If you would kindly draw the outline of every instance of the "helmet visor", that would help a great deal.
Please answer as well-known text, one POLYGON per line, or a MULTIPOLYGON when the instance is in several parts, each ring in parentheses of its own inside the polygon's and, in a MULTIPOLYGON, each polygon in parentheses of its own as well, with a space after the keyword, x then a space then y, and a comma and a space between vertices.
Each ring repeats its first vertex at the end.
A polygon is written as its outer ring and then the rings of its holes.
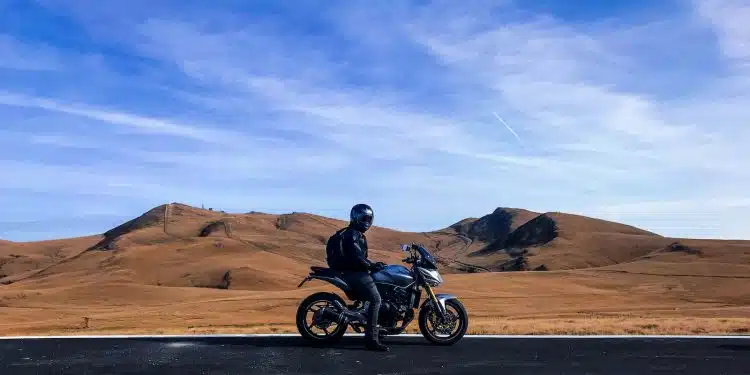
POLYGON ((373 221, 373 215, 368 213, 364 213, 359 217, 359 221, 362 223, 369 225, 371 225, 373 221))
POLYGON ((362 230, 367 230, 372 224, 374 220, 374 213, 372 209, 368 206, 364 204, 358 204, 352 208, 351 215, 351 221, 362 230))

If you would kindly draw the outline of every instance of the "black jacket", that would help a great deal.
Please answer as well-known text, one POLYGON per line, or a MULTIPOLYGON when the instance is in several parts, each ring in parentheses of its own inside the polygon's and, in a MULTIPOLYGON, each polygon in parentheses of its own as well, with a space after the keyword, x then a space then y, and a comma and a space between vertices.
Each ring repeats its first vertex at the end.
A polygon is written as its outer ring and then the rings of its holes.
MULTIPOLYGON (((373 263, 368 260, 368 245, 366 237, 363 233, 351 227, 347 227, 340 234, 340 247, 334 244, 333 249, 328 257, 328 263, 330 268, 342 271, 368 271, 372 269, 373 263)), ((337 236, 330 238, 335 241, 337 236)))

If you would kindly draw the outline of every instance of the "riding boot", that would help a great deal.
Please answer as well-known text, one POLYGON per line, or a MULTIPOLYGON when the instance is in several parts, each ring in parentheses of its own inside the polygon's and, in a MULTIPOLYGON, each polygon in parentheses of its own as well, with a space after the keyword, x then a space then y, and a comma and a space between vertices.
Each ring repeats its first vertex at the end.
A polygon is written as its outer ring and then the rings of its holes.
POLYGON ((390 349, 385 345, 380 342, 380 336, 378 332, 378 327, 374 327, 369 329, 365 332, 365 336, 366 348, 370 350, 387 352, 390 349))
POLYGON ((380 343, 379 329, 378 325, 379 317, 379 312, 381 305, 381 300, 377 293, 370 303, 368 311, 368 323, 366 329, 365 335, 366 347, 371 350, 382 351, 389 351, 388 347, 380 343))

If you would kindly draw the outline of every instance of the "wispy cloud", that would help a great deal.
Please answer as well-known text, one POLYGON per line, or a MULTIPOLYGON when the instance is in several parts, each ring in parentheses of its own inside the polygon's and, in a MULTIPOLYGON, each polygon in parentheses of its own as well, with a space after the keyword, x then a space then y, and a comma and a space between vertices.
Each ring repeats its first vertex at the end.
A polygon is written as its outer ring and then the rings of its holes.
POLYGON ((103 123, 131 128, 144 133, 159 134, 186 138, 206 142, 218 143, 225 145, 248 141, 250 138, 238 132, 224 130, 214 127, 208 127, 204 128, 174 123, 167 120, 147 117, 116 111, 66 104, 45 98, 33 97, 0 92, 0 105, 44 110, 91 119, 103 123))
POLYGON ((213 5, 165 3, 152 7, 114 3, 103 8, 62 1, 45 1, 41 13, 55 12, 76 25, 66 41, 29 42, 16 30, 0 30, 0 56, 28 56, 0 68, 0 77, 34 59, 47 70, 47 85, 30 75, 0 83, 0 116, 8 120, 0 163, 9 179, 0 184, 0 189, 64 195, 84 202, 94 194, 132 202, 132 215, 156 202, 177 200, 243 209, 311 211, 344 218, 349 205, 363 200, 375 204, 380 224, 413 230, 436 229, 467 216, 479 216, 500 205, 588 214, 664 230, 667 235, 738 236, 737 219, 750 184, 749 84, 746 6, 739 1, 704 0, 639 16, 611 14, 609 19, 569 19, 555 8, 529 7, 520 2, 417 3, 338 2, 315 8, 277 4, 250 10, 240 3, 213 5), (72 81, 70 71, 87 71, 82 55, 97 56, 96 68, 72 81), (675 212, 698 218, 711 211, 711 220, 675 221, 675 212), (61 64, 69 73, 54 73, 61 64))
MULTIPOLYGON (((714 29, 718 40, 718 45, 724 56, 733 64, 737 67, 745 69, 750 69, 750 45, 747 44, 750 39, 750 24, 746 21, 750 15, 750 7, 745 0, 692 0, 695 6, 696 14, 714 29)), ((748 74, 745 70, 744 74, 748 74)))

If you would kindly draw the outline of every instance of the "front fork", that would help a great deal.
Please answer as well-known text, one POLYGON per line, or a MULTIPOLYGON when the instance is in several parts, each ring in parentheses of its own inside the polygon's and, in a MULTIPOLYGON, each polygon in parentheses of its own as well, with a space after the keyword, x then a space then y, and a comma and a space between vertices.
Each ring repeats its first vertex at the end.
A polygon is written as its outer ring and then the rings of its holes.
POLYGON ((425 289, 428 293, 430 299, 435 306, 436 306, 441 318, 445 319, 447 315, 447 314, 446 310, 442 304, 440 304, 435 294, 430 286, 425 284, 424 287, 425 289))

